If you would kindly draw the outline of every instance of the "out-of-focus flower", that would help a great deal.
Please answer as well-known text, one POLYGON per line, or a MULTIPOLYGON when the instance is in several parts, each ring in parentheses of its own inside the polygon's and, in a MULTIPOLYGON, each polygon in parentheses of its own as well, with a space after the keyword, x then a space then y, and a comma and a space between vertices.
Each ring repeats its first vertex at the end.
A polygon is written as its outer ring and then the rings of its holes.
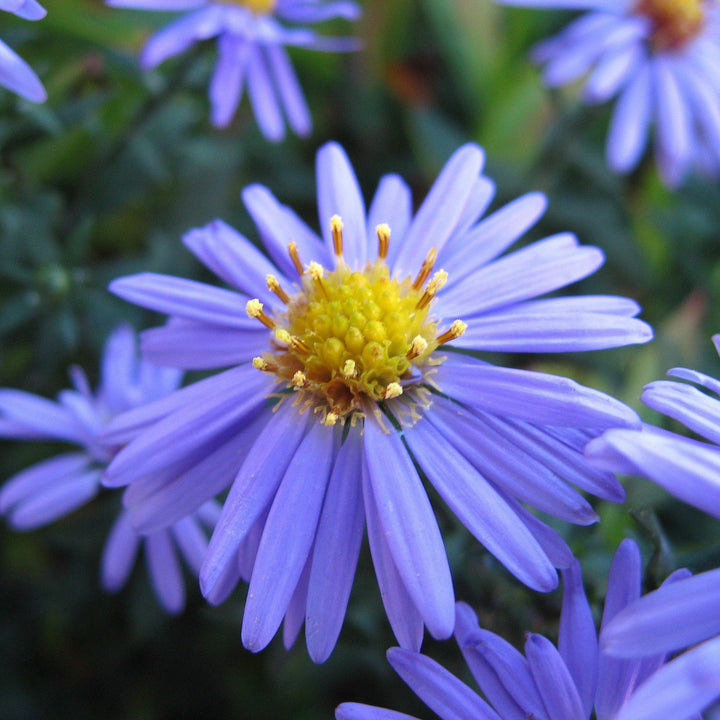
MULTIPOLYGON (((134 332, 127 326, 121 326, 108 338, 103 355, 99 388, 93 392, 83 371, 76 366, 70 370, 74 388, 62 391, 55 402, 18 390, 0 388, 0 437, 22 440, 56 440, 81 446, 79 451, 62 454, 32 466, 11 478, 0 490, 0 511, 17 531, 35 529, 61 518, 94 498, 100 490, 102 473, 118 448, 103 442, 99 436, 109 420, 120 413, 168 395, 178 388, 182 373, 174 369, 157 367, 138 359, 134 332)), ((208 503, 196 512, 171 526, 143 539, 132 529, 125 513, 121 514, 109 536, 102 561, 102 585, 112 592, 123 585, 130 573, 141 542, 145 547, 147 563, 158 599, 168 612, 180 612, 184 605, 184 585, 178 563, 177 548, 193 569, 198 573, 207 545, 207 539, 201 527, 213 529, 219 508, 215 503, 208 503)))
POLYGON ((481 174, 483 152, 471 144, 454 153, 413 218, 410 188, 395 174, 384 177, 367 213, 349 158, 334 142, 320 149, 317 160, 318 202, 322 239, 262 186, 247 187, 242 196, 273 262, 221 220, 187 234, 183 242, 204 264, 233 287, 231 291, 169 276, 142 274, 114 281, 110 289, 125 299, 172 316, 166 326, 145 332, 142 350, 152 362, 188 368, 233 367, 154 404, 122 415, 108 426, 106 438, 127 445, 111 464, 103 481, 112 486, 129 485, 125 501, 140 532, 153 531, 175 521, 232 483, 201 574, 201 588, 210 602, 221 602, 241 576, 251 579, 242 632, 244 645, 255 651, 267 645, 285 616, 285 643, 293 642, 304 620, 310 657, 320 662, 330 654, 342 624, 365 525, 385 608, 400 645, 418 649, 425 624, 434 637, 449 637, 454 626, 454 594, 441 534, 414 462, 461 521, 521 581, 542 592, 556 587, 556 567, 567 566, 573 557, 559 536, 525 509, 523 502, 570 522, 587 525, 597 519, 592 507, 570 484, 609 500, 622 501, 624 492, 613 474, 589 469, 581 455, 586 441, 608 427, 638 425, 636 413, 612 398, 562 377, 494 366, 449 349, 546 352, 596 349, 648 341, 652 330, 637 318, 638 305, 624 298, 604 296, 536 298, 592 274, 604 261, 598 248, 582 247, 569 232, 552 236, 498 259, 544 212, 545 197, 533 192, 479 221, 493 196, 493 184, 481 174))
MULTIPOLYGON (((593 618, 583 587, 580 565, 576 562, 563 573, 564 589, 558 648, 541 635, 528 633, 524 656, 499 636, 479 627, 475 615, 468 606, 458 602, 455 636, 472 674, 490 704, 436 662, 421 654, 398 648, 388 650, 388 659, 398 673, 417 695, 443 720, 470 718, 474 720, 581 720, 590 718, 594 708, 596 720, 686 720, 699 718, 698 713, 720 695, 720 642, 708 643, 666 663, 663 635, 671 629, 664 625, 652 639, 648 635, 644 658, 618 659, 599 649, 593 618)), ((603 628, 625 612, 626 607, 641 595, 641 560, 636 544, 626 539, 618 549, 611 567, 602 622, 603 628)), ((410 716, 379 708, 347 702, 336 710, 336 720, 410 720, 410 716)), ((671 576, 657 593, 672 592, 681 584, 694 582, 687 571, 678 571, 671 576)), ((652 593, 637 601, 638 607, 656 593, 652 593)))
POLYGON ((677 186, 692 166, 717 177, 720 172, 720 6, 713 0, 500 0, 504 4, 589 10, 558 35, 538 45, 533 52, 534 61, 544 64, 544 80, 551 88, 584 78, 583 100, 598 104, 618 95, 609 130, 606 151, 608 162, 615 171, 623 173, 635 168, 644 153, 652 127, 657 164, 662 177, 669 186, 677 186))
MULTIPOLYGON (((31 101, 39 103, 47 100, 47 94, 41 82, 29 65, 4 43, 0 40, 0 84, 12 91, 31 101)), ((40 20, 46 15, 46 10, 35 0, 0 0, 0 10, 11 12, 19 17, 29 20, 40 20)))
POLYGON ((324 37, 307 28, 287 27, 283 22, 313 24, 337 17, 356 19, 361 12, 357 3, 345 0, 108 0, 108 4, 119 7, 153 10, 186 10, 190 11, 151 37, 142 52, 141 63, 144 68, 151 69, 170 57, 180 54, 199 41, 217 37, 218 58, 209 88, 212 123, 219 127, 229 125, 236 111, 245 86, 260 129, 267 139, 276 142, 285 138, 285 120, 297 135, 308 136, 313 128, 310 112, 286 50, 287 45, 331 52, 357 50, 358 44, 354 39, 324 37))

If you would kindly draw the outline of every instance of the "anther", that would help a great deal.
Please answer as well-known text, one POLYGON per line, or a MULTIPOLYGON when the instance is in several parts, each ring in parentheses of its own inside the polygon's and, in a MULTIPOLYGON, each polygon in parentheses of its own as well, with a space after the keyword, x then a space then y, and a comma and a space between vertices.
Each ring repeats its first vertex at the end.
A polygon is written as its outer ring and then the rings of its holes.
POLYGON ((286 304, 290 302, 290 298, 282 287, 276 277, 271 274, 266 275, 266 281, 268 289, 272 292, 276 294, 282 302, 286 304))
POLYGON ((437 250, 433 247, 428 253, 425 260, 423 262, 421 268, 412 285, 413 289, 418 290, 423 286, 433 269, 437 256, 437 250))
POLYGON ((390 382, 386 387, 384 397, 387 400, 395 398, 401 395, 403 391, 402 386, 397 382, 390 382))
POLYGON ((406 354, 406 359, 411 360, 425 353, 427 349, 428 345, 427 341, 422 336, 418 335, 413 338, 410 348, 406 354))
POLYGON ((416 308, 420 310, 428 306, 438 291, 446 282, 449 274, 443 270, 439 270, 433 277, 428 284, 423 295, 417 303, 416 308))
POLYGON ((331 217, 330 224, 333 240, 334 252, 337 257, 342 257, 343 253, 343 237, 342 233, 343 227, 343 223, 339 215, 336 214, 331 217))
POLYGON ((268 329, 275 329, 275 321, 263 311, 263 304, 257 299, 252 299, 247 302, 246 307, 246 311, 249 317, 256 318, 262 322, 268 329))
POLYGON ((275 332, 275 336, 276 340, 283 344, 289 345, 291 341, 291 337, 290 333, 286 330, 282 328, 276 328, 275 332))
POLYGON ((278 366, 274 363, 268 362, 261 357, 254 357, 252 363, 254 368, 264 372, 274 372, 278 370, 278 366))
POLYGON ((299 275, 302 276, 305 272, 302 264, 299 257, 297 246, 295 242, 291 241, 288 245, 288 252, 293 263, 299 275))
POLYGON ((451 341, 463 335, 467 328, 467 324, 461 320, 455 320, 451 325, 449 329, 437 336, 436 341, 438 346, 451 341))
POLYGON ((378 243, 379 247, 378 252, 378 257, 384 261, 387 257, 391 231, 389 225, 383 223, 376 226, 376 232, 378 239, 378 243))
POLYGON ((330 410, 325 416, 324 420, 324 424, 328 426, 334 426, 337 422, 340 416, 335 412, 330 410))
POLYGON ((349 378, 354 377, 357 371, 356 368, 356 364, 354 360, 348 358, 345 362, 342 369, 342 373, 344 377, 349 378))
POLYGON ((291 336, 288 344, 291 350, 298 353, 308 355, 311 351, 307 344, 300 338, 296 336, 291 336))
POLYGON ((308 273, 313 280, 322 292, 327 300, 330 299, 323 280, 324 272, 324 268, 318 262, 312 261, 308 267, 308 273))
POLYGON ((308 383, 307 376, 301 371, 296 371, 292 378, 292 383, 295 388, 298 389, 306 387, 308 383))

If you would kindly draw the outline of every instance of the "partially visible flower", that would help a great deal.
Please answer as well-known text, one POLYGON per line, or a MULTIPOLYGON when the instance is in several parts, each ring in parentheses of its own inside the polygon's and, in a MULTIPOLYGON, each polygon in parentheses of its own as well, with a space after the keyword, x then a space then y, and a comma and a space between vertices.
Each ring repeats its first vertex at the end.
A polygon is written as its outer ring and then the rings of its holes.
POLYGON ((283 22, 312 24, 336 17, 355 19, 361 14, 357 3, 347 0, 204 0, 107 0, 110 6, 152 10, 186 10, 190 11, 150 38, 143 51, 141 63, 144 68, 152 69, 167 59, 185 51, 197 42, 217 37, 218 58, 209 88, 212 124, 219 127, 227 126, 231 121, 240 102, 245 85, 256 118, 262 132, 268 140, 278 142, 285 137, 285 120, 297 135, 308 136, 312 129, 310 112, 286 50, 286 46, 296 46, 329 52, 356 50, 359 44, 353 39, 322 37, 311 29, 286 27, 283 22))
POLYGON ((589 103, 600 103, 618 96, 608 134, 606 151, 609 164, 616 172, 625 173, 636 167, 645 150, 652 127, 655 141, 655 155, 661 176, 669 186, 677 186, 693 166, 711 175, 720 175, 720 5, 714 0, 499 0, 505 4, 589 10, 558 35, 538 45, 533 52, 534 61, 544 64, 544 81, 553 88, 585 77, 583 99, 589 103))
MULTIPOLYGON (((598 467, 616 472, 645 476, 661 486, 676 497, 720 519, 720 398, 720 381, 694 370, 683 368, 673 368, 668 375, 692 382, 710 392, 704 392, 695 386, 671 380, 652 382, 645 387, 641 399, 649 407, 678 421, 700 436, 702 440, 688 438, 646 424, 639 430, 612 430, 590 442, 585 451, 588 461, 598 467)), ((720 334, 713 337, 716 348, 720 353, 720 334)))
MULTIPOLYGON (((39 103, 46 101, 47 95, 41 82, 29 65, 4 43, 0 40, 0 84, 12 91, 31 101, 39 103)), ((35 0, 0 0, 0 10, 11 12, 19 17, 29 20, 40 20, 46 15, 45 9, 35 0)))
MULTIPOLYGON (((590 718, 594 708, 596 720, 689 720, 720 695, 720 641, 712 641, 668 662, 663 647, 663 635, 673 628, 659 626, 655 641, 648 636, 644 659, 618 659, 599 649, 592 613, 584 591, 579 563, 575 562, 563 575, 564 593, 557 648, 543 636, 530 633, 527 637, 524 656, 499 636, 480 628, 472 610, 460 602, 457 606, 456 638, 471 672, 490 704, 437 663, 422 654, 398 648, 388 650, 388 659, 396 671, 418 696, 443 720, 528 720, 582 720, 590 718)), ((618 548, 611 567, 602 622, 603 629, 641 593, 641 560, 637 545, 626 539, 618 548)), ((336 710, 336 720, 410 720, 410 716, 379 708, 346 702, 336 710)), ((685 570, 671 575, 658 593, 672 593, 678 585, 694 582, 685 570)), ((638 606, 652 597, 653 593, 638 601, 638 606)))
POLYGON ((483 153, 475 144, 462 147, 448 162, 414 217, 409 187, 396 175, 384 176, 368 212, 350 162, 340 146, 330 142, 316 157, 321 238, 262 186, 247 187, 242 195, 272 261, 221 220, 185 235, 185 245, 234 290, 168 276, 142 274, 113 281, 111 290, 128 300, 171 316, 166 326, 145 332, 142 350, 152 362, 197 369, 233 366, 163 400, 119 417, 109 425, 105 437, 126 445, 110 466, 103 482, 111 486, 129 485, 124 501, 141 533, 163 528, 232 484, 201 572, 201 588, 211 603, 223 600, 239 577, 251 579, 242 632, 244 645, 256 652, 268 644, 285 617, 285 641, 291 644, 305 619, 307 646, 314 661, 325 661, 334 646, 343 621, 365 526, 385 608, 400 645, 418 649, 425 624, 434 637, 449 637, 454 625, 454 593, 441 533, 414 461, 459 519, 518 579, 543 592, 557 585, 556 567, 568 566, 573 556, 558 535, 526 509, 524 502, 572 523, 589 524, 597 519, 591 505, 571 484, 611 501, 622 501, 623 490, 614 475, 589 468, 581 454, 587 440, 609 427, 638 425, 636 413, 612 398, 559 376, 494 366, 451 348, 521 352, 588 350, 648 341, 652 330, 635 316, 639 306, 623 297, 595 296, 537 298, 592 274, 604 261, 598 248, 582 247, 569 232, 552 236, 499 258, 544 212, 545 197, 532 192, 480 221, 495 188, 481 173, 483 153))
MULTIPOLYGON (((93 392, 83 371, 78 366, 70 369, 74 388, 60 392, 56 403, 20 390, 0 389, 0 437, 22 440, 57 440, 80 446, 80 450, 62 454, 34 465, 11 478, 0 490, 0 511, 17 531, 35 529, 61 518, 94 498, 101 488, 100 480, 106 466, 119 448, 103 442, 100 434, 110 419, 123 412, 168 395, 178 388, 182 373, 177 370, 157 367, 138 359, 134 332, 127 326, 120 326, 109 338, 104 349, 99 387, 93 392)), ((148 567, 158 599, 168 612, 179 612, 184 605, 184 587, 178 564, 176 546, 194 571, 198 573, 208 541, 201 527, 213 529, 220 508, 213 503, 208 503, 196 512, 167 529, 142 538, 132 529, 125 513, 121 514, 109 536, 102 561, 102 584, 109 592, 119 589, 127 579, 141 543, 145 546, 148 567)))

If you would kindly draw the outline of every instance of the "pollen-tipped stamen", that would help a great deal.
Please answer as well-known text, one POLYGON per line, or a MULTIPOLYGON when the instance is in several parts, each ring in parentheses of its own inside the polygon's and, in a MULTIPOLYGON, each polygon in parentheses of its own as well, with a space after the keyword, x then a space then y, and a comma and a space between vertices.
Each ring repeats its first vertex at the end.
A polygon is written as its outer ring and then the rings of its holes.
POLYGON ((299 255, 296 243, 292 240, 288 245, 288 252, 293 263, 299 275, 302 276, 305 271, 301 261, 299 255))
POLYGON ((252 363, 254 368, 264 372, 268 372, 275 373, 278 369, 278 365, 274 363, 269 362, 265 360, 261 357, 254 357, 252 363))
POLYGON ((402 386, 397 382, 390 382, 385 389, 384 399, 389 400, 400 396, 403 392, 402 386))
POLYGON ((329 295, 323 279, 325 272, 324 268, 318 262, 312 261, 308 267, 308 273, 323 294, 328 301, 329 299, 329 295))
POLYGON ((312 353, 310 347, 300 338, 296 336, 291 336, 288 346, 293 351, 305 355, 312 353))
POLYGON ((290 301, 290 297, 282 287, 276 277, 271 274, 266 275, 266 283, 269 290, 275 294, 283 303, 288 304, 290 301))
POLYGON ((387 259, 391 230, 388 224, 383 223, 376 226, 376 232, 378 239, 378 255, 379 259, 383 260, 387 259))
POLYGON ((249 317, 258 319, 261 322, 269 329, 274 329, 276 324, 274 320, 265 313, 263 309, 263 304, 257 299, 250 299, 246 305, 246 311, 249 317))
POLYGON ((433 299, 438 291, 443 287, 446 282, 449 274, 443 270, 439 270, 429 282, 422 296, 415 307, 419 310, 421 310, 427 307, 433 299))
POLYGON ((426 352, 428 345, 428 343, 426 339, 420 335, 416 335, 413 339, 410 348, 406 354, 406 358, 409 360, 413 360, 426 352))
POLYGON ((467 324, 463 321, 458 319, 453 322, 448 330, 445 331, 436 337, 437 344, 440 345, 447 343, 463 335, 467 329, 467 324))
POLYGON ((331 216, 330 224, 333 240, 333 247, 336 257, 342 258, 343 252, 343 236, 342 232, 343 228, 343 223, 341 218, 338 214, 331 216))
POLYGON ((349 359, 345 361, 342 369, 342 373, 344 377, 349 378, 355 377, 357 373, 356 365, 355 360, 349 359))
POLYGON ((304 372, 300 371, 296 371, 292 378, 292 385, 297 389, 305 388, 308 384, 308 380, 304 372))
POLYGON ((436 248, 432 247, 422 264, 421 268, 413 283, 412 287, 417 291, 423 286, 433 269, 437 256, 436 248))

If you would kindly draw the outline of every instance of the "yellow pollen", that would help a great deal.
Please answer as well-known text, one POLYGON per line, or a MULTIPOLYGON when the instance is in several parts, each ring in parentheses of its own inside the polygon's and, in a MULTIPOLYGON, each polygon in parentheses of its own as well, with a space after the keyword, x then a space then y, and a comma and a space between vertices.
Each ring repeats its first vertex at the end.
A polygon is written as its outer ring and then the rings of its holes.
POLYGON ((437 336, 436 341, 438 345, 441 345, 456 339, 464 334, 467 329, 467 324, 461 320, 455 320, 451 325, 449 329, 437 336))
POLYGON ((397 397, 401 395, 403 391, 402 386, 397 382, 392 382, 387 385, 385 393, 385 399, 391 399, 397 397))
POLYGON ((266 281, 268 289, 279 297, 281 301, 287 304, 290 300, 290 298, 280 284, 276 277, 270 274, 266 275, 266 281))
POLYGON ((257 319, 270 329, 275 328, 275 321, 265 313, 263 309, 263 304, 257 299, 252 299, 247 302, 246 307, 246 311, 249 317, 257 319))
MULTIPOLYGON (((377 227, 378 259, 366 263, 362 268, 351 269, 345 262, 338 262, 332 271, 315 262, 302 266, 294 243, 289 244, 288 251, 300 275, 299 290, 285 299, 276 278, 268 275, 268 288, 284 300, 285 308, 268 319, 258 299, 248 302, 248 315, 273 322, 272 344, 256 365, 260 370, 276 366, 273 371, 288 389, 301 393, 298 402, 304 407, 313 408, 325 424, 343 423, 372 409, 374 403, 391 402, 403 395, 403 407, 414 408, 426 402, 427 392, 423 380, 426 374, 439 361, 431 356, 439 344, 461 334, 465 326, 456 322, 444 333, 440 334, 437 321, 431 314, 434 297, 447 280, 447 272, 440 270, 429 280, 436 258, 435 249, 429 252, 414 282, 412 277, 391 277, 386 260, 391 228, 382 224, 377 227)), ((331 224, 336 254, 342 253, 342 225, 339 217, 333 217, 331 224)))
POLYGON ((388 224, 380 224, 376 226, 376 232, 378 239, 378 257, 384 261, 387 257, 391 230, 388 224))
POLYGON ((263 15, 272 13, 275 7, 277 0, 226 0, 229 2, 236 3, 247 8, 254 13, 263 15))
POLYGON ((343 227, 343 223, 339 215, 333 215, 331 218, 330 223, 333 239, 334 254, 338 257, 342 257, 343 251, 343 237, 342 233, 343 227))
POLYGON ((290 242, 288 245, 288 253, 299 275, 302 276, 304 273, 304 269, 298 253, 297 246, 295 242, 290 242))
POLYGON ((410 348, 406 354, 407 359, 411 360, 425 353, 428 347, 428 343, 426 339, 419 335, 417 335, 412 341, 410 348))
POLYGON ((639 0, 635 7, 636 12, 649 18, 653 25, 651 41, 657 50, 679 49, 700 32, 704 22, 704 12, 702 0, 639 0))
POLYGON ((260 357, 254 357, 252 363, 254 368, 258 369, 259 370, 265 370, 265 368, 267 364, 265 360, 264 360, 260 357))

